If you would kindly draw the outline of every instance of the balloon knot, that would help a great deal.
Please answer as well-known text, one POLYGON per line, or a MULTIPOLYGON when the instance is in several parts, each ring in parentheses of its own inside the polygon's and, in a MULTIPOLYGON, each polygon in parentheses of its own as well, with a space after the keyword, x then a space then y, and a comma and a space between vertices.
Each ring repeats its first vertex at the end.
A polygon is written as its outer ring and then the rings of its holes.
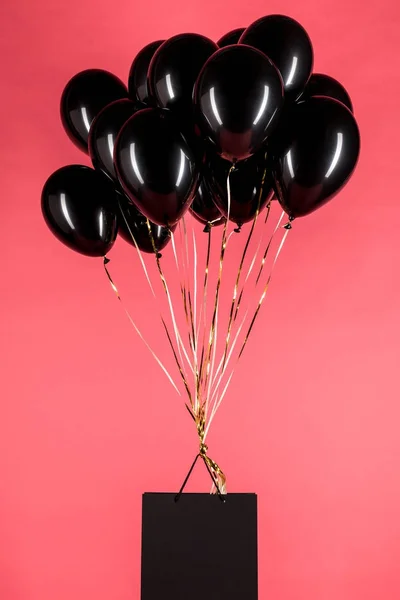
POLYGON ((234 232, 239 233, 241 232, 241 229, 242 225, 240 225, 242 224, 238 225, 238 227, 234 229, 234 232))
POLYGON ((203 232, 205 233, 209 233, 211 230, 212 226, 213 225, 209 222, 208 221, 204 228, 203 232))
POLYGON ((292 226, 290 222, 288 222, 285 226, 284 224, 284 229, 288 230, 292 229, 292 226))
POLYGON ((105 256, 104 257, 104 265, 107 265, 110 261, 110 259, 105 256))
POLYGON ((157 259, 161 259, 162 258, 162 254, 159 252, 157 252, 157 259))

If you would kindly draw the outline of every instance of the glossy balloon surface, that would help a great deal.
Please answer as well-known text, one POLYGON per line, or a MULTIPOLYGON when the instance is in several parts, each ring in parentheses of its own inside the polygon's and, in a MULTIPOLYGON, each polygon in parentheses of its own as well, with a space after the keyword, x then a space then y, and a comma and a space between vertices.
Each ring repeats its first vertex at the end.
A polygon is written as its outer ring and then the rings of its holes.
MULTIPOLYGON (((273 195, 272 182, 272 176, 268 168, 265 153, 261 151, 248 159, 237 164, 230 174, 229 179, 231 196, 230 211, 230 219, 240 226, 254 218, 258 208, 260 212, 273 195)), ((229 162, 215 155, 207 163, 208 170, 207 181, 214 201, 223 215, 228 217, 228 206, 227 179, 231 166, 229 162)))
POLYGON ((234 44, 238 43, 241 36, 244 32, 246 28, 237 28, 227 33, 218 40, 217 45, 221 48, 234 44))
POLYGON ((135 243, 132 238, 133 234, 137 245, 141 251, 148 253, 154 253, 153 241, 158 253, 168 244, 171 239, 171 232, 170 228, 152 223, 150 225, 152 238, 151 238, 146 217, 131 203, 126 199, 119 195, 118 232, 123 239, 135 247, 135 243))
POLYGON ((188 33, 175 36, 163 43, 155 54, 151 62, 149 72, 149 83, 150 93, 156 98, 158 105, 162 108, 168 108, 179 113, 192 114, 192 101, 193 87, 202 68, 208 59, 218 48, 213 41, 201 35, 188 33))
POLYGON ((309 79, 313 68, 313 50, 310 38, 304 28, 296 21, 289 17, 281 15, 271 15, 259 19, 248 27, 240 39, 240 43, 247 44, 259 49, 269 57, 280 72, 283 80, 285 95, 288 100, 294 100, 300 95, 309 79))
POLYGON ((42 211, 46 222, 50 229, 57 238, 70 248, 88 256, 103 256, 111 249, 117 234, 117 204, 115 191, 111 182, 102 174, 82 165, 70 165, 62 168, 53 173, 45 183, 42 193, 42 211))
POLYGON ((114 158, 119 179, 126 193, 141 212, 157 225, 174 226, 189 207, 195 194, 199 176, 194 153, 178 130, 176 122, 169 112, 158 109, 145 109, 135 114, 123 127, 117 140, 114 158))
POLYGON ((190 208, 190 211, 195 218, 200 222, 204 224, 211 223, 214 225, 221 225, 225 220, 222 216, 220 211, 214 202, 209 188, 204 180, 202 180, 199 186, 190 208))
POLYGON ((90 69, 79 73, 70 80, 63 91, 60 107, 61 118, 66 133, 76 146, 85 152, 88 152, 88 140, 90 128, 93 121, 102 109, 113 101, 128 97, 128 90, 121 80, 111 73, 98 69, 90 69))
POLYGON ((164 41, 156 41, 147 45, 138 53, 133 62, 130 69, 128 84, 129 96, 135 102, 139 102, 145 104, 150 104, 151 100, 149 94, 147 82, 148 71, 150 63, 156 51, 164 41))
POLYGON ((283 91, 281 77, 272 62, 260 51, 245 45, 234 45, 219 50, 208 60, 199 77, 194 94, 198 123, 204 134, 214 145, 217 152, 226 159, 232 161, 245 159, 258 150, 267 137, 273 130, 278 121, 280 111, 283 105, 283 91))
POLYGON ((113 160, 115 142, 122 127, 131 116, 136 112, 134 103, 128 99, 124 99, 113 102, 105 107, 94 120, 90 130, 88 144, 90 157, 95 168, 102 171, 112 179, 118 182, 113 160))
POLYGON ((293 218, 309 214, 330 200, 345 184, 353 172, 358 160, 360 148, 360 139, 358 127, 353 115, 348 108, 339 102, 325 97, 313 97, 306 101, 293 106, 287 130, 287 139, 282 141, 280 148, 271 148, 275 193, 284 210, 293 218))
POLYGON ((305 100, 311 97, 318 96, 325 96, 339 101, 349 108, 354 113, 352 102, 348 93, 342 84, 335 79, 327 75, 314 73, 311 77, 307 85, 299 99, 299 101, 305 100))

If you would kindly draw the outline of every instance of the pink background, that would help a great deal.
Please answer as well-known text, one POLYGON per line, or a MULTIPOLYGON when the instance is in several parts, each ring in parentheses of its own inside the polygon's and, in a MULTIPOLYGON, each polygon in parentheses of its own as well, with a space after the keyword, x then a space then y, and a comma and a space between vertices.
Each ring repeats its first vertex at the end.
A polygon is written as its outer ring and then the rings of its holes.
MULTIPOLYGON (((229 475, 229 491, 256 491, 259 495, 260 600, 398 600, 400 596, 400 408, 398 384, 400 322, 400 269, 398 169, 399 42, 400 10, 396 0, 356 0, 184 1, 4 0, 1 23, 1 268, 0 543, 0 599, 5 600, 135 600, 139 597, 141 492, 177 489, 196 449, 196 437, 182 403, 130 328, 105 279, 100 262, 71 252, 52 238, 41 217, 39 201, 42 184, 54 169, 72 162, 88 162, 63 134, 59 119, 59 96, 66 81, 77 71, 92 67, 107 68, 126 80, 132 57, 146 42, 194 29, 215 39, 231 28, 246 25, 266 12, 284 12, 300 20, 313 38, 316 69, 339 78, 351 93, 362 134, 362 152, 358 170, 344 192, 323 210, 297 223, 279 262, 266 306, 210 436, 211 450, 229 475)), ((139 293, 139 266, 129 246, 120 240, 111 254, 113 270, 138 321, 153 329, 146 294, 139 293)), ((200 468, 189 489, 207 491, 209 482, 200 468)), ((158 320, 151 335, 159 333, 158 320)))

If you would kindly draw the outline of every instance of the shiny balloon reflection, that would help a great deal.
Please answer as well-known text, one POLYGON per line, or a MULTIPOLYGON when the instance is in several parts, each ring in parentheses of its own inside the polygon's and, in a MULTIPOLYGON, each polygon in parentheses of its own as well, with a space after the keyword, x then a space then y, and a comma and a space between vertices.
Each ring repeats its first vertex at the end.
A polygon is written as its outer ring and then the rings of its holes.
POLYGON ((114 243, 117 232, 117 221, 116 214, 117 208, 116 193, 112 184, 103 174, 81 165, 71 165, 58 170, 51 175, 45 184, 42 193, 42 211, 46 222, 50 229, 57 238, 73 250, 89 256, 104 256, 110 249, 114 243))
POLYGON ((281 74, 284 86, 285 94, 289 100, 294 100, 300 95, 311 75, 313 64, 313 51, 311 41, 307 33, 299 23, 290 17, 279 15, 269 15, 256 21, 247 28, 241 37, 239 43, 250 45, 264 52, 273 62, 281 74))
POLYGON ((334 155, 331 163, 325 175, 326 178, 330 177, 332 173, 337 165, 339 161, 342 150, 343 144, 343 133, 339 132, 337 132, 337 143, 334 155))
POLYGON ((132 63, 130 70, 128 83, 129 95, 134 102, 138 102, 150 105, 152 102, 149 92, 147 82, 148 69, 151 61, 156 51, 164 41, 155 41, 145 46, 137 55, 132 63))
POLYGON ((118 180, 113 161, 114 149, 116 139, 120 131, 125 123, 136 111, 134 103, 128 99, 122 99, 114 102, 105 107, 94 120, 90 131, 88 143, 90 156, 94 167, 102 171, 112 179, 117 182, 118 180))
POLYGON ((283 141, 284 153, 280 156, 279 146, 268 148, 275 182, 274 187, 277 198, 288 214, 293 218, 306 215, 315 210, 330 200, 345 184, 353 172, 358 160, 360 145, 358 126, 350 110, 338 101, 324 97, 313 97, 308 100, 293 106, 289 118, 289 125, 287 129, 287 139, 283 141))
POLYGON ((158 109, 146 109, 139 112, 126 122, 117 140, 114 158, 119 179, 125 192, 139 210, 155 224, 173 227, 189 207, 195 193, 199 176, 194 153, 178 130, 176 121, 169 112, 158 109))
POLYGON ((248 46, 240 45, 233 45, 219 50, 208 60, 199 77, 195 90, 194 97, 199 125, 205 135, 215 146, 218 153, 227 160, 234 161, 247 158, 258 149, 277 124, 280 111, 283 105, 283 91, 281 77, 272 62, 261 52, 248 46))
POLYGON ((161 108, 168 108, 178 113, 182 112, 186 115, 192 115, 192 99, 193 87, 201 69, 207 60, 218 48, 214 42, 206 37, 196 34, 189 33, 174 36, 162 44, 156 52, 150 64, 148 75, 148 84, 150 92, 161 108))
POLYGON ((61 118, 65 131, 76 146, 85 152, 88 152, 88 138, 92 122, 102 109, 112 102, 128 96, 128 90, 121 80, 111 73, 98 69, 90 69, 79 73, 70 80, 63 91, 60 107, 61 118))

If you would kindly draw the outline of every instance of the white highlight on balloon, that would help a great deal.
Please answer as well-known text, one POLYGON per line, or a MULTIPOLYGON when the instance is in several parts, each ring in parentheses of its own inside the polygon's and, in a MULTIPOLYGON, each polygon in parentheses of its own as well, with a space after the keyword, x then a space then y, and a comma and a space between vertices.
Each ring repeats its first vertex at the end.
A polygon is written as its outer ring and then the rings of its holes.
POLYGON ((327 178, 331 175, 337 164, 342 150, 343 142, 343 135, 341 132, 337 132, 337 143, 334 155, 330 166, 328 170, 325 175, 326 179, 327 178))
POLYGON ((65 192, 60 194, 61 208, 64 216, 71 229, 75 229, 75 227, 73 223, 69 214, 68 209, 66 203, 66 196, 65 192))
POLYGON ((211 86, 210 91, 210 98, 212 110, 217 121, 219 125, 223 124, 216 104, 215 95, 215 88, 211 86))
POLYGON ((181 148, 180 153, 181 153, 181 157, 179 171, 178 176, 176 182, 176 187, 179 187, 180 184, 184 173, 185 163, 185 155, 181 148))
POLYGON ((298 57, 296 56, 294 56, 292 62, 292 64, 290 72, 288 77, 286 81, 286 86, 288 86, 292 83, 296 70, 298 61, 298 57))
POLYGON ((141 184, 144 184, 144 180, 142 176, 141 175, 138 165, 135 152, 135 143, 131 143, 130 148, 130 153, 131 163, 135 174, 137 178, 141 184))
POLYGON ((107 141, 110 154, 111 157, 113 157, 114 149, 114 145, 113 134, 111 133, 110 132, 107 136, 107 141))
POLYGON ((265 85, 264 88, 264 95, 257 115, 254 121, 253 120, 253 125, 256 125, 262 116, 265 110, 268 101, 269 93, 269 86, 265 85))
POLYGON ((295 176, 292 162, 291 151, 289 150, 286 156, 288 168, 290 175, 293 179, 295 176))
POLYGON ((169 72, 166 76, 166 82, 168 93, 171 99, 173 99, 175 96, 172 85, 171 75, 169 72))
POLYGON ((101 238, 103 234, 103 227, 104 223, 103 218, 103 214, 101 211, 99 214, 99 234, 101 238))
POLYGON ((90 125, 88 116, 87 112, 86 107, 81 107, 82 118, 85 126, 88 132, 89 132, 90 128, 90 125))

